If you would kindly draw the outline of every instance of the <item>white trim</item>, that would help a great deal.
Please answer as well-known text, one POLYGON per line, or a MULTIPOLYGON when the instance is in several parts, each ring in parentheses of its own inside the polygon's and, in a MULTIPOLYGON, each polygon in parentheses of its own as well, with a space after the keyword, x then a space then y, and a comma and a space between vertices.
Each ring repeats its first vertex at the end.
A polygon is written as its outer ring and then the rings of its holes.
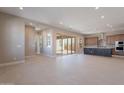
POLYGON ((5 63, 0 64, 0 67, 8 66, 17 64, 24 63, 25 63, 25 60, 21 60, 23 61, 17 61, 13 62, 5 63))
POLYGON ((30 58, 35 56, 37 55, 34 55, 30 56, 25 56, 25 58, 30 58))

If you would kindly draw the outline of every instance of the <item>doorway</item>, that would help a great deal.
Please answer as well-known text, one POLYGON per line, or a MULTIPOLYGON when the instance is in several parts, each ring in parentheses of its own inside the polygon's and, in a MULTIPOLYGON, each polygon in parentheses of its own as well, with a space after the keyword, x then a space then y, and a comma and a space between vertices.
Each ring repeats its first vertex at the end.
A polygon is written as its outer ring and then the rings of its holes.
POLYGON ((61 55, 72 54, 76 53, 76 37, 72 36, 63 35, 57 34, 56 37, 56 52, 57 56, 59 53, 61 55))

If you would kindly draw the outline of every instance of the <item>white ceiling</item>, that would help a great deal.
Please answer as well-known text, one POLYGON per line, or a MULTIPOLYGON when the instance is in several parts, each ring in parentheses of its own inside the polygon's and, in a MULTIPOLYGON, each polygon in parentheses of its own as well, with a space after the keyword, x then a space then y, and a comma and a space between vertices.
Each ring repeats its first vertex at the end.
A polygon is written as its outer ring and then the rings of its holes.
POLYGON ((96 10, 96 9, 92 7, 88 8, 88 7, 86 8, 82 7, 78 8, 66 7, 61 8, 57 7, 48 7, 50 8, 44 7, 34 8, 28 7, 24 7, 23 10, 21 10, 18 8, 5 8, 1 7, 0 10, 0 11, 14 15, 26 18, 43 23, 53 26, 66 29, 72 31, 73 31, 84 34, 88 34, 104 32, 108 32, 115 31, 124 30, 124 8, 106 8, 100 7, 100 8, 96 10), (101 16, 104 16, 104 19, 101 19, 101 16))

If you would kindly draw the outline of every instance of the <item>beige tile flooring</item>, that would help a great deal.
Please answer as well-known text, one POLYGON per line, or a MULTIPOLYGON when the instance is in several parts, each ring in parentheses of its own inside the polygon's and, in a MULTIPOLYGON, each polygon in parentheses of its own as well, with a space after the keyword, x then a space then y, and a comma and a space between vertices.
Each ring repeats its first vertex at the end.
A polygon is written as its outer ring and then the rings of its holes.
MULTIPOLYGON (((67 50, 69 51, 65 50, 61 51, 62 50, 58 50, 57 49, 56 54, 71 54, 71 51, 67 50)), ((75 51, 72 51, 72 53, 75 53, 75 51)))
POLYGON ((21 64, 14 65, 10 66, 2 67, 0 69, 0 84, 39 84, 44 85, 48 84, 49 85, 54 84, 52 85, 59 84, 69 84, 67 85, 78 84, 76 85, 83 84, 81 85, 88 84, 124 84, 124 60, 123 58, 107 57, 93 56, 89 55, 85 55, 81 54, 82 55, 76 55, 60 56, 52 58, 44 56, 37 56, 27 59, 25 63, 21 64))

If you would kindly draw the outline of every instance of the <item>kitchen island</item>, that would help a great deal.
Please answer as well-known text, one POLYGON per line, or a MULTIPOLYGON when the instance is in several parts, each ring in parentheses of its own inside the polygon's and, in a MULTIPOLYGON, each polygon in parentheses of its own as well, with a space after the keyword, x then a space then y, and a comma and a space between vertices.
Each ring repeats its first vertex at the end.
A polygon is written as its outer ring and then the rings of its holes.
POLYGON ((112 57, 112 48, 105 48, 101 47, 103 48, 95 47, 97 48, 84 48, 84 54, 95 55, 101 56, 112 57))

